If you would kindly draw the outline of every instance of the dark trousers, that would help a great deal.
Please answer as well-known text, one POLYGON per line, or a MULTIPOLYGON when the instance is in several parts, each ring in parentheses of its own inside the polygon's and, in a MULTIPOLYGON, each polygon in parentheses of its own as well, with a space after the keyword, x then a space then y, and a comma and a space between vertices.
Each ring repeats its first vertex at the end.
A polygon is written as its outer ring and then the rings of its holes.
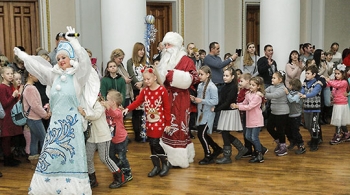
POLYGON ((216 143, 215 143, 213 139, 207 134, 208 129, 209 129, 207 124, 203 125, 199 125, 197 128, 197 133, 198 139, 199 139, 205 154, 206 155, 210 155, 211 153, 209 145, 210 146, 215 150, 215 149, 221 147, 216 143))
POLYGON ((288 117, 288 121, 286 126, 286 130, 285 132, 287 137, 289 141, 289 142, 294 143, 298 145, 303 145, 304 141, 303 141, 301 133, 300 135, 300 131, 299 127, 301 122, 301 116, 296 116, 298 117, 288 117))
POLYGON ((269 133, 273 138, 275 140, 279 140, 279 143, 285 143, 285 130, 287 123, 288 118, 288 114, 282 115, 275 115, 271 113, 269 117, 267 125, 267 129, 269 133))

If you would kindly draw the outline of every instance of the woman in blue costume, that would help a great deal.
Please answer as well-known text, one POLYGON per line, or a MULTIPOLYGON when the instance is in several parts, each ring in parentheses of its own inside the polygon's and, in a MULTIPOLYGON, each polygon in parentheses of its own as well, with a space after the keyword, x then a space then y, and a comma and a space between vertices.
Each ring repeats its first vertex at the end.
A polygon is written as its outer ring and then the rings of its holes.
MULTIPOLYGON (((66 194, 87 195, 92 194, 87 171, 86 153, 83 133, 84 129, 84 119, 77 110, 78 106, 84 106, 88 115, 94 103, 99 91, 99 80, 95 70, 93 70, 89 57, 84 48, 81 46, 76 38, 66 36, 68 41, 60 42, 57 48, 57 63, 53 68, 49 63, 39 56, 30 56, 16 48, 14 50, 15 54, 19 56, 25 63, 26 70, 39 79, 42 84, 47 85, 50 99, 50 107, 52 114, 49 127, 47 132, 38 163, 29 188, 29 194, 46 194, 66 194)), ((68 33, 76 33, 73 27, 67 27, 68 33)))

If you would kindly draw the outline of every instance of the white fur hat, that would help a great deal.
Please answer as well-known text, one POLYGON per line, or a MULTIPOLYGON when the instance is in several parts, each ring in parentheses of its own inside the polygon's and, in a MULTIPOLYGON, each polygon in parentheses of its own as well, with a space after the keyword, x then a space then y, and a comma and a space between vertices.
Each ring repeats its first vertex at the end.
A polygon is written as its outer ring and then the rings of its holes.
POLYGON ((174 46, 175 46, 179 47, 183 45, 183 39, 181 35, 175 32, 167 32, 163 39, 162 43, 164 44, 168 43, 174 46))

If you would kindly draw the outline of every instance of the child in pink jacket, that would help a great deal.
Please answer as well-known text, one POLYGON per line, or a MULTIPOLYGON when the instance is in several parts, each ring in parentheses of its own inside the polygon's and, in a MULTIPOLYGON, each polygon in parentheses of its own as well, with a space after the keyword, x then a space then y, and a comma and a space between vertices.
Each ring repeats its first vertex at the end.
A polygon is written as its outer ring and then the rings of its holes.
POLYGON ((246 139, 250 141, 254 146, 256 150, 256 156, 249 160, 250 163, 255 163, 259 162, 260 163, 264 162, 261 144, 259 138, 259 134, 262 126, 264 126, 264 122, 261 108, 262 102, 262 97, 264 93, 264 83, 262 77, 254 77, 250 79, 250 90, 245 96, 245 100, 241 103, 236 104, 232 104, 231 108, 238 108, 239 110, 246 111, 246 136, 245 134, 246 139))

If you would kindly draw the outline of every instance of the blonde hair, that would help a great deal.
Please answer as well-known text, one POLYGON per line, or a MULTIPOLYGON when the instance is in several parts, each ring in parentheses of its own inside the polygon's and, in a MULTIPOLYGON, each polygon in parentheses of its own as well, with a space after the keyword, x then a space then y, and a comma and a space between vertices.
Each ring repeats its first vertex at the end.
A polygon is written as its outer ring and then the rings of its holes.
POLYGON ((18 85, 16 81, 15 80, 15 75, 19 75, 20 77, 20 79, 22 79, 22 75, 19 73, 14 71, 13 77, 13 81, 12 82, 15 89, 19 88, 18 87, 18 85))
POLYGON ((248 81, 252 78, 252 75, 249 73, 243 73, 245 74, 241 74, 240 78, 245 80, 248 81))
POLYGON ((122 49, 116 48, 118 49, 113 50, 110 56, 110 60, 113 61, 114 61, 114 58, 119 58, 117 57, 125 56, 125 54, 122 49))
POLYGON ((4 81, 3 80, 2 74, 4 74, 5 70, 11 70, 14 74, 14 71, 12 67, 4 66, 5 67, 1 67, 0 72, 0 82, 4 81))
POLYGON ((264 81, 262 77, 256 76, 257 77, 253 77, 249 80, 252 81, 256 84, 257 84, 258 88, 258 92, 259 90, 262 94, 266 94, 265 93, 264 81))
POLYGON ((156 80, 157 84, 161 85, 161 86, 164 84, 160 83, 159 77, 160 79, 159 74, 156 68, 154 67, 156 66, 151 65, 147 65, 149 66, 146 66, 143 70, 142 74, 147 73, 154 74, 157 79, 156 80))
POLYGON ((39 56, 41 56, 41 57, 50 63, 51 63, 51 60, 48 54, 43 54, 39 56))
POLYGON ((115 102, 117 106, 118 106, 122 105, 123 99, 122 94, 116 90, 114 89, 110 89, 112 90, 109 90, 107 94, 111 99, 111 100, 115 102))

